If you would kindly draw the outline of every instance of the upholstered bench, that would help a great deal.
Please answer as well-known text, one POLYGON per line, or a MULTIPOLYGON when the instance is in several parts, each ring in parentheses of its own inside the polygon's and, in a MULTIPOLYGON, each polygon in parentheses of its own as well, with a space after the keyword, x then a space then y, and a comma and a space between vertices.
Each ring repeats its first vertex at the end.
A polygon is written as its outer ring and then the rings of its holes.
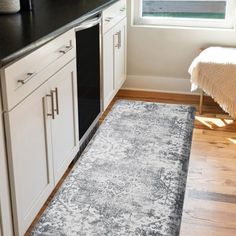
POLYGON ((202 90, 200 98, 200 109, 199 113, 202 114, 203 91, 213 98, 221 107, 225 111, 232 117, 235 118, 236 116, 236 48, 222 47, 209 47, 201 52, 193 61, 189 69, 189 73, 191 74, 192 92, 198 88, 202 90))

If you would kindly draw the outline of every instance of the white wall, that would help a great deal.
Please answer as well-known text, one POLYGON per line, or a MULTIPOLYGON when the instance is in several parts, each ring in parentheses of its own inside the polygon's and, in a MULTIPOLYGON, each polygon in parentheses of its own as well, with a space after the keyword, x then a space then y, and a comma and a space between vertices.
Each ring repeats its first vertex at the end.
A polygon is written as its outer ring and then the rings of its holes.
MULTIPOLYGON (((161 28, 154 27, 134 26, 131 25, 131 0, 128 0, 128 60, 127 58, 128 77, 124 87, 127 88, 153 90, 161 90, 183 92, 189 92, 190 88, 188 69, 193 59, 199 52, 199 48, 206 47, 210 45, 215 45, 236 46, 236 31, 231 30, 203 29, 191 29, 161 28)), ((138 0, 132 0, 135 2, 138 0)))

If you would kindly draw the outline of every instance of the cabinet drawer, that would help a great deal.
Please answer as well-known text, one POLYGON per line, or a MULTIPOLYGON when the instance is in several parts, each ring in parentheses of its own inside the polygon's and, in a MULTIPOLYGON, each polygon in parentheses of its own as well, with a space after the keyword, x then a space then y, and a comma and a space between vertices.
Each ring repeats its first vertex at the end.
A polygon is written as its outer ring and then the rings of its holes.
POLYGON ((27 96, 43 83, 58 70, 68 62, 74 58, 76 54, 75 39, 74 30, 71 30, 51 41, 33 52, 14 63, 8 66, 1 71, 1 80, 3 91, 3 106, 4 110, 11 110, 13 107, 27 96))
POLYGON ((103 34, 107 32, 109 30, 115 25, 122 19, 127 16, 126 9, 126 0, 121 0, 117 2, 103 11, 102 16, 102 28, 103 34))

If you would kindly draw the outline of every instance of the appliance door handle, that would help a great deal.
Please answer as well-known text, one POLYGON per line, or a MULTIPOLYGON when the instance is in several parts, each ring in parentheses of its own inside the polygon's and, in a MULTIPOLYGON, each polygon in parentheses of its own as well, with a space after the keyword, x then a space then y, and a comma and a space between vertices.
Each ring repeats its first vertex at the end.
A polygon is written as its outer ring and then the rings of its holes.
POLYGON ((101 19, 101 16, 100 15, 96 17, 89 20, 87 20, 83 23, 82 23, 78 26, 73 29, 75 29, 75 33, 76 32, 90 28, 100 23, 101 19))

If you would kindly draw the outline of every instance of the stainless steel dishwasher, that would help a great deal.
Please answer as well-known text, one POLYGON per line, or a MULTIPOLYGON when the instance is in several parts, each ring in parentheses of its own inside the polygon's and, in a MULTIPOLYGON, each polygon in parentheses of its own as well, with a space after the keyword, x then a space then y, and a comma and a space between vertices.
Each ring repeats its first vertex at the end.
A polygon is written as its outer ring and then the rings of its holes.
POLYGON ((101 114, 102 109, 101 108, 102 104, 101 99, 101 68, 100 64, 101 52, 101 35, 100 31, 101 25, 101 16, 100 15, 89 19, 84 22, 75 28, 76 34, 77 68, 78 101, 79 123, 79 134, 80 144, 82 145, 98 122, 101 114))

